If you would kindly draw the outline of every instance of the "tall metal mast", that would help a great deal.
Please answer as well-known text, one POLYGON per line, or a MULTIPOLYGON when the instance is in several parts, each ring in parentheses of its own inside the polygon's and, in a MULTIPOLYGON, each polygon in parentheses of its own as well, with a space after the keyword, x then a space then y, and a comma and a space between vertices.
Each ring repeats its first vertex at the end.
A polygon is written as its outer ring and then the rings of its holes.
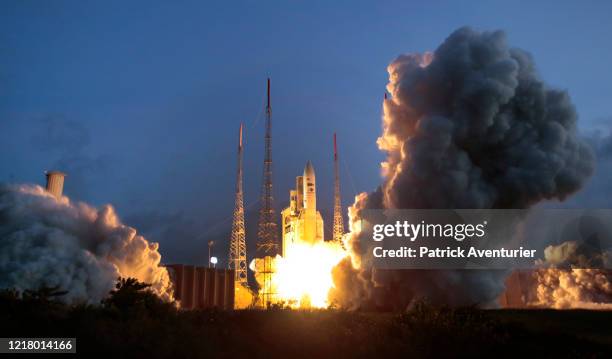
POLYGON ((340 187, 339 173, 338 154, 337 147, 336 134, 335 132, 333 137, 334 153, 334 201, 333 224, 333 240, 341 243, 344 233, 344 226, 343 221, 341 200, 340 187))
POLYGON ((277 254, 279 247, 278 242, 277 225, 275 217, 275 211, 273 201, 272 162, 271 133, 271 116, 270 93, 270 78, 267 81, 267 98, 266 115, 265 150, 263 178, 261 197, 261 206, 259 215, 258 230, 258 240, 257 247, 260 254, 273 256, 277 254))
POLYGON ((271 134, 271 118, 272 116, 270 94, 270 80, 268 77, 267 82, 266 128, 265 133, 265 148, 263 178, 261 197, 261 206, 259 215, 258 230, 257 234, 258 238, 257 246, 258 256, 264 259, 264 269, 263 273, 264 279, 263 288, 261 288, 261 292, 264 304, 269 307, 272 297, 271 278, 272 271, 271 260, 279 251, 277 225, 273 203, 272 161, 271 134))
POLYGON ((247 286, 247 270, 246 247, 243 196, 243 185, 242 181, 243 173, 243 125, 241 122, 239 132, 238 157, 238 164, 236 186, 235 207, 234 207, 232 227, 229 255, 229 261, 228 266, 235 271, 235 282, 236 286, 240 285, 247 286))

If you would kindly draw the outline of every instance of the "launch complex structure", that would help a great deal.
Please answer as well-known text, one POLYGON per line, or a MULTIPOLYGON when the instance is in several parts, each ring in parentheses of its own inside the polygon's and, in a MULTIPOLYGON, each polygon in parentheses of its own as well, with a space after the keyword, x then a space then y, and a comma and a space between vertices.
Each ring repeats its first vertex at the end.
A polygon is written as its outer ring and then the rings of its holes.
MULTIPOLYGON (((265 110, 265 143, 263 173, 257 234, 257 257, 262 259, 263 267, 259 272, 263 279, 259 293, 259 306, 266 308, 273 303, 275 295, 271 283, 273 272, 272 259, 279 254, 284 256, 288 246, 297 241, 314 244, 319 241, 324 241, 324 228, 322 216, 316 208, 316 178, 314 168, 311 162, 307 162, 303 175, 296 178, 296 189, 290 191, 290 205, 281 212, 282 243, 279 243, 277 218, 274 206, 272 164, 272 114, 270 90, 270 79, 267 78, 267 98, 265 110)), ((242 178, 243 174, 243 124, 239 130, 236 189, 229 252, 228 268, 234 270, 236 290, 248 290, 246 239, 244 212, 244 199, 242 178)), ((344 230, 341 201, 337 143, 335 132, 333 138, 334 157, 334 200, 332 240, 341 243, 344 230)))
MULTIPOLYGON (((257 270, 263 276, 264 282, 260 284, 257 306, 266 308, 275 302, 276 296, 269 282, 273 274, 272 257, 280 254, 284 257, 294 243, 313 244, 324 241, 324 228, 322 216, 316 208, 316 177, 313 164, 308 160, 302 176, 297 176, 295 189, 290 190, 290 199, 289 206, 281 211, 282 231, 282 244, 278 240, 277 223, 273 206, 272 175, 270 81, 268 78, 266 116, 264 168, 257 238, 257 256, 264 262, 263 271, 257 270)), ((246 293, 249 299, 253 299, 248 284, 247 255, 243 187, 243 127, 241 123, 238 134, 237 169, 235 201, 229 252, 228 269, 223 269, 180 264, 167 264, 162 266, 167 268, 175 290, 174 294, 182 309, 192 309, 219 308, 229 310, 236 308, 244 308, 248 306, 237 306, 246 293)), ((505 281, 506 290, 497 298, 503 308, 525 308, 535 299, 529 289, 533 287, 533 273, 527 270, 513 272, 505 281)), ((334 200, 332 241, 341 244, 344 230, 341 202, 337 140, 334 132, 333 140, 334 156, 334 200)), ((67 175, 59 170, 46 171, 46 191, 58 201, 63 198, 64 181, 67 175)))

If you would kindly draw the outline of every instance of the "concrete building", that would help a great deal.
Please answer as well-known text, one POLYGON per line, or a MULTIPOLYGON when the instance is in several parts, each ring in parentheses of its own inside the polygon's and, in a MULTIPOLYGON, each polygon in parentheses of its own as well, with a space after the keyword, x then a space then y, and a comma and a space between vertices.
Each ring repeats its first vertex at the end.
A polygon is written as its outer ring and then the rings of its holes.
POLYGON ((313 244, 324 240, 324 225, 322 217, 320 213, 316 208, 316 176, 312 164, 309 160, 305 167, 303 175, 296 178, 296 189, 290 191, 290 205, 281 212, 282 224, 282 255, 284 256, 292 244, 297 243, 306 243, 313 244))
POLYGON ((45 171, 47 183, 46 181, 46 190, 57 198, 59 199, 62 196, 63 190, 64 179, 67 175, 58 171, 45 171))
POLYGON ((234 271, 229 269, 219 269, 179 264, 172 264, 164 266, 168 269, 174 288, 174 296, 180 303, 181 309, 199 309, 216 308, 230 310, 234 308, 235 288, 234 271))

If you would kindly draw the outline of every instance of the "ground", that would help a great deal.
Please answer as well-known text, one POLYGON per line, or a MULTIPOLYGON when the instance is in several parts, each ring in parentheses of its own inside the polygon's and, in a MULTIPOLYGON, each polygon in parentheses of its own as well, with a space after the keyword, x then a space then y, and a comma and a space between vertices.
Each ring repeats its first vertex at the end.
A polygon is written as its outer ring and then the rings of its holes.
POLYGON ((453 309, 420 304, 405 313, 384 313, 350 312, 335 310, 297 311, 277 309, 267 311, 253 310, 229 311, 181 311, 159 301, 153 296, 141 298, 128 291, 118 292, 100 306, 67 306, 39 296, 20 299, 7 291, 0 296, 0 337, 76 337, 78 356, 165 358, 336 358, 359 357, 363 358, 412 357, 420 358, 441 357, 609 357, 612 352, 612 312, 536 310, 483 310, 472 308, 459 308, 453 309))

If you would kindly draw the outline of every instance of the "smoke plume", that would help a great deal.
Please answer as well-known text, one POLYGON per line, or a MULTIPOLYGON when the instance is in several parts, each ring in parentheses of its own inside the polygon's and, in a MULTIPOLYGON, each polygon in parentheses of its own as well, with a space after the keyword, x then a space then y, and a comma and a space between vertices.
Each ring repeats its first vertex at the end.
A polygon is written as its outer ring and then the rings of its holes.
POLYGON ((159 265, 161 259, 157 243, 150 243, 132 228, 121 223, 112 206, 106 205, 96 209, 84 203, 72 202, 65 196, 57 200, 40 186, 26 185, 1 185, 0 190, 0 288, 14 288, 20 291, 45 287, 58 287, 69 292, 62 299, 70 303, 97 303, 106 296, 113 287, 118 277, 132 277, 152 285, 150 289, 167 301, 172 299, 171 285, 167 270, 159 265))
POLYGON ((569 241, 556 246, 552 245, 547 247, 544 252, 545 258, 543 265, 550 268, 539 269, 535 273, 537 301, 534 305, 563 309, 583 308, 588 309, 612 309, 612 274, 610 270, 598 268, 610 268, 611 253, 607 252, 592 253, 574 241, 569 241))
POLYGON ((492 304, 502 290, 505 273, 490 271, 376 271, 364 262, 360 233, 357 224, 364 215, 361 210, 371 208, 423 209, 438 208, 527 208, 543 200, 553 199, 562 200, 580 188, 593 171, 594 161, 591 149, 578 137, 576 128, 577 114, 566 92, 547 87, 539 78, 532 57, 523 50, 510 48, 502 31, 478 32, 469 28, 461 28, 450 35, 433 53, 401 55, 388 66, 389 80, 387 90, 392 96, 383 102, 383 132, 377 143, 387 156, 382 165, 384 181, 375 192, 358 196, 349 214, 353 223, 346 244, 353 254, 351 260, 346 260, 335 269, 337 290, 332 293, 335 301, 345 307, 372 306, 386 308, 403 308, 413 300, 425 297, 434 302, 450 304, 492 304))

